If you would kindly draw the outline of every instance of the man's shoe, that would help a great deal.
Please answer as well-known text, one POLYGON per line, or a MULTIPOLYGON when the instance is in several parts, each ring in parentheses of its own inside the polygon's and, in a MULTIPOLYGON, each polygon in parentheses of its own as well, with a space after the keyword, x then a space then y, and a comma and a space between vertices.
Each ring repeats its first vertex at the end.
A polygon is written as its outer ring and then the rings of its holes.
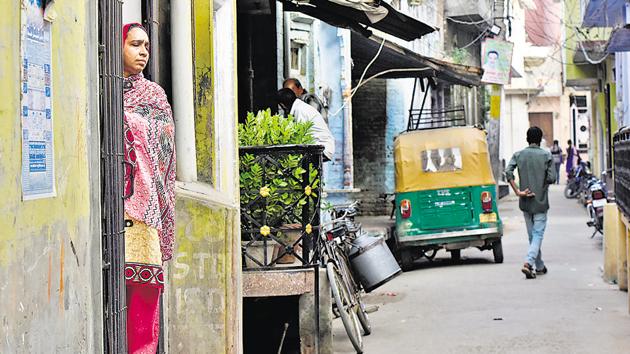
POLYGON ((536 274, 541 275, 547 274, 548 270, 545 265, 542 269, 536 269, 536 274))
POLYGON ((525 263, 522 268, 521 270, 525 275, 527 279, 535 279, 536 277, 536 273, 535 273, 533 268, 529 263, 525 263))

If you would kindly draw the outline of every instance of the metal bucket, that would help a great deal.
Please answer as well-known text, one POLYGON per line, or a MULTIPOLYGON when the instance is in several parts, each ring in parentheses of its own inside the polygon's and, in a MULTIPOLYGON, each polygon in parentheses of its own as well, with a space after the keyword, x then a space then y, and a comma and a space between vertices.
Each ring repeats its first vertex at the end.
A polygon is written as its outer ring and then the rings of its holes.
POLYGON ((351 249, 349 253, 349 257, 354 273, 362 285, 366 292, 370 292, 384 284, 401 273, 402 271, 390 250, 387 246, 382 236, 375 237, 364 234, 353 241, 351 249))

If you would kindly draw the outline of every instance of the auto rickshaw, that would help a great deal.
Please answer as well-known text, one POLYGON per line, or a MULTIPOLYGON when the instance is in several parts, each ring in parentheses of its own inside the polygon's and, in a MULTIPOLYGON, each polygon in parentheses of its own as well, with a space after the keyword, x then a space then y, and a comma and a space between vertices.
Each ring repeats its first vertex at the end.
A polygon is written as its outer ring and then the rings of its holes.
POLYGON ((481 250, 492 250, 495 263, 503 263, 502 236, 502 223, 498 215, 496 189, 496 184, 491 167, 485 132, 477 127, 463 126, 418 128, 416 123, 416 129, 409 129, 395 138, 394 147, 396 182, 395 207, 396 220, 394 245, 403 269, 409 269, 414 259, 424 256, 431 260, 439 249, 445 249, 450 252, 452 260, 459 261, 462 249, 475 246, 481 250))

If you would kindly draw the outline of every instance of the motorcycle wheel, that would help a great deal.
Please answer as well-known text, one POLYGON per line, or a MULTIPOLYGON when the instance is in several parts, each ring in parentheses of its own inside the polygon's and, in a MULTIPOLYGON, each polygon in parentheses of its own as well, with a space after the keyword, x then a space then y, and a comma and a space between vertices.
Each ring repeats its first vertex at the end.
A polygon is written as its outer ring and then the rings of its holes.
POLYGON ((576 198, 579 193, 579 190, 572 184, 567 184, 565 188, 564 193, 565 198, 569 199, 573 199, 576 198))

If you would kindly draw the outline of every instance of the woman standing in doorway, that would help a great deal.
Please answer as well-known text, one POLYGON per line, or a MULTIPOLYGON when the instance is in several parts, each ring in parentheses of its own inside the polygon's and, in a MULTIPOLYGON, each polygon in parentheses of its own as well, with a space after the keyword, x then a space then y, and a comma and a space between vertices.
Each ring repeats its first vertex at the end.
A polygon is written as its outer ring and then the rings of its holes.
POLYGON ((553 145, 551 149, 551 152, 556 173, 556 184, 560 184, 560 166, 562 165, 563 161, 563 152, 560 146, 559 145, 559 141, 554 139, 553 144, 553 145))
POLYGON ((156 353, 159 336, 159 300, 164 284, 162 263, 172 257, 174 238, 174 204, 175 162, 174 123, 171 109, 164 91, 159 85, 144 78, 142 72, 149 60, 149 38, 146 30, 138 22, 123 26, 124 102, 125 175, 125 268, 127 311, 127 340, 129 353, 156 353))

